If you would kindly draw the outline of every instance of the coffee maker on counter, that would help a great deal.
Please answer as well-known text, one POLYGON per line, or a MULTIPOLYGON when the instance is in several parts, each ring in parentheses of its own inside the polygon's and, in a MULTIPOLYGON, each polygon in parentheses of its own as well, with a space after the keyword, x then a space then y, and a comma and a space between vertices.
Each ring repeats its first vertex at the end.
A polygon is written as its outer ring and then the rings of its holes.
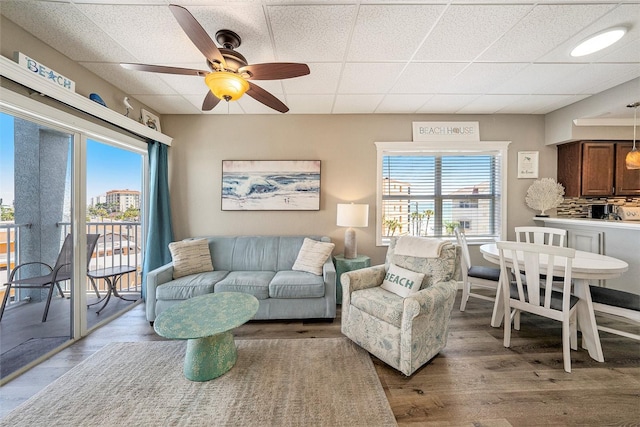
POLYGON ((589 206, 589 217, 595 219, 610 219, 617 220, 621 219, 617 212, 617 206, 614 204, 594 204, 589 206))

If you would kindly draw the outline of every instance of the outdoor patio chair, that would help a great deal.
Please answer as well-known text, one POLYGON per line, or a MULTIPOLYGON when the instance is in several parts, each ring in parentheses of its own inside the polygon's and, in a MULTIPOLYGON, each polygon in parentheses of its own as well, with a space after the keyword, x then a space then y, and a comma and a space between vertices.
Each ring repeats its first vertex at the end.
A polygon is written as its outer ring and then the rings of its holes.
MULTIPOLYGON (((73 270, 72 267, 73 246, 72 235, 68 233, 55 263, 54 268, 43 262, 28 262, 17 265, 10 273, 9 281, 3 285, 7 286, 0 310, 0 321, 1 321, 10 293, 11 288, 45 288, 49 287, 48 295, 42 320, 42 323, 46 321, 51 301, 54 291, 54 287, 58 289, 60 296, 64 298, 64 294, 60 286, 59 282, 71 279, 73 270), (39 265, 44 266, 50 270, 49 274, 28 278, 14 279, 18 270, 29 265, 39 265)), ((100 234, 87 234, 87 268, 98 239, 100 234)))

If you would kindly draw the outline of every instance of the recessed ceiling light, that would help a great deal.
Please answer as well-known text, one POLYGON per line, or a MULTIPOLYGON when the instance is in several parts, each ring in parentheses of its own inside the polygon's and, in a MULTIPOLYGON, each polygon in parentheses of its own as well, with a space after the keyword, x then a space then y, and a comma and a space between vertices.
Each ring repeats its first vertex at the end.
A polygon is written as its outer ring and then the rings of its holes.
POLYGON ((623 37, 627 30, 625 27, 615 27, 603 31, 591 36, 576 46, 571 52, 571 56, 576 57, 584 56, 601 50, 615 43, 623 37))

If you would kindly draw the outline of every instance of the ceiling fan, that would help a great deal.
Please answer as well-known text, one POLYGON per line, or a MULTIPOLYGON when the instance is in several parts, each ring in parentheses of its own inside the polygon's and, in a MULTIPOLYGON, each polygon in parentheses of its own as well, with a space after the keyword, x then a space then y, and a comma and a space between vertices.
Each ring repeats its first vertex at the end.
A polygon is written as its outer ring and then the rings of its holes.
POLYGON ((202 107, 203 112, 211 110, 222 100, 228 101, 237 100, 245 93, 265 105, 282 113, 289 111, 288 107, 272 94, 249 80, 272 80, 292 78, 307 75, 311 72, 306 64, 298 63, 274 63, 248 64, 244 56, 234 50, 240 46, 241 40, 237 34, 230 30, 223 29, 216 33, 216 40, 224 47, 218 48, 211 38, 191 13, 184 7, 172 4, 169 7, 182 29, 206 58, 209 71, 167 66, 131 63, 120 63, 122 67, 133 70, 162 73, 199 76, 205 78, 205 82, 210 89, 205 97, 202 107))

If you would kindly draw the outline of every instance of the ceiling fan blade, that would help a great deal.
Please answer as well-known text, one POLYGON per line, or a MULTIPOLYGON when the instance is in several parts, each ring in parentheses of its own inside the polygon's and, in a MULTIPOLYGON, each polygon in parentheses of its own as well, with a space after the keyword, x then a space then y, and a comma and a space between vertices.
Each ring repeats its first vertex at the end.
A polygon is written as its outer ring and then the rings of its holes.
POLYGON ((202 109, 204 111, 209 111, 213 109, 220 101, 220 99, 215 96, 210 90, 205 97, 203 102, 202 109))
POLYGON ((242 73, 247 70, 251 75, 247 80, 271 80, 292 78, 310 74, 310 69, 306 64, 298 63, 264 63, 260 64, 252 64, 239 68, 237 72, 242 73))
POLYGON ((141 71, 172 74, 187 75, 201 76, 202 77, 206 76, 210 72, 200 70, 166 66, 152 65, 147 64, 127 63, 121 63, 120 65, 124 68, 132 70, 141 71))
POLYGON ((185 8, 178 5, 170 4, 169 7, 181 27, 194 44, 203 54, 206 58, 213 62, 216 61, 226 66, 225 60, 220 51, 206 31, 204 29, 191 13, 185 8))
POLYGON ((273 95, 262 88, 254 84, 255 83, 250 83, 250 87, 246 94, 265 105, 282 113, 286 113, 289 109, 286 105, 273 95))

